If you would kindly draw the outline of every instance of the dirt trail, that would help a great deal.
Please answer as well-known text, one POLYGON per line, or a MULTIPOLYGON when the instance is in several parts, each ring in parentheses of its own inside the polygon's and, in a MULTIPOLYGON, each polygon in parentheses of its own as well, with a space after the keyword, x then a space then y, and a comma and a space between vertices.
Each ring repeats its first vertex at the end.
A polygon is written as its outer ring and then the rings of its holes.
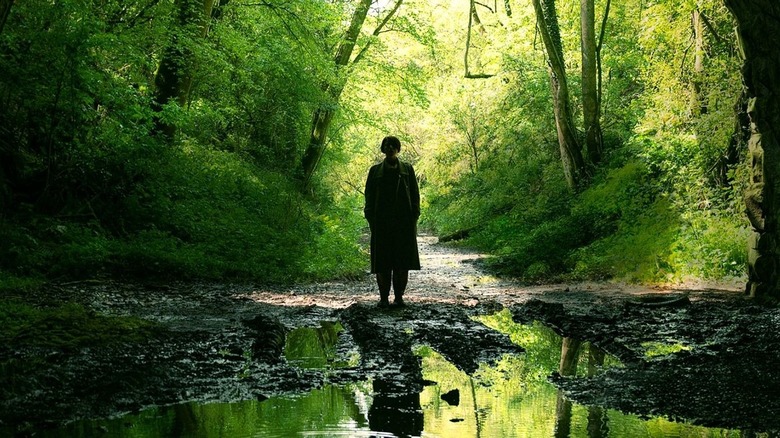
MULTIPOLYGON (((410 272, 409 288, 405 297, 408 302, 422 304, 446 303, 473 307, 484 302, 493 302, 507 307, 538 298, 563 303, 586 304, 604 301, 621 301, 648 294, 663 296, 685 292, 693 299, 715 297, 740 298, 744 284, 738 282, 732 283, 698 284, 691 283, 666 287, 650 287, 617 283, 595 282, 552 284, 533 286, 495 277, 480 269, 477 262, 487 256, 470 250, 437 244, 436 236, 423 235, 418 238, 422 269, 410 272)), ((329 282, 280 288, 261 288, 251 291, 248 296, 255 301, 284 306, 319 306, 331 308, 345 308, 356 303, 374 303, 379 299, 373 277, 367 276, 360 281, 338 282, 329 282)))
POLYGON ((420 344, 430 345, 462 371, 472 373, 480 363, 493 361, 505 354, 523 352, 506 337, 474 321, 472 316, 509 308, 517 322, 541 321, 563 336, 575 337, 620 358, 626 365, 593 379, 552 378, 573 400, 637 413, 687 418, 706 425, 764 431, 780 429, 780 398, 780 377, 775 372, 780 339, 780 312, 753 304, 742 296, 738 285, 713 287, 649 288, 604 283, 527 286, 489 276, 473 262, 483 256, 469 251, 437 245, 434 237, 420 237, 422 270, 411 274, 406 309, 377 310, 377 289, 371 276, 355 281, 276 287, 188 284, 155 286, 113 283, 81 284, 54 287, 25 298, 34 302, 75 301, 106 314, 138 316, 161 324, 158 333, 146 341, 78 351, 15 351, 0 360, 8 364, 0 401, 0 430, 34 430, 44 424, 57 425, 78 419, 114 416, 148 407, 192 401, 205 402, 262 399, 276 394, 301 393, 328 383, 354 382, 371 378, 393 394, 415 394, 423 384, 419 361, 410 348, 420 344), (327 369, 302 368, 284 358, 285 341, 299 328, 322 330, 337 323, 343 326, 336 340, 336 355, 327 369), (651 358, 646 355, 648 345, 683 345, 680 351, 651 358), (680 298, 663 306, 656 303, 666 298, 680 298))

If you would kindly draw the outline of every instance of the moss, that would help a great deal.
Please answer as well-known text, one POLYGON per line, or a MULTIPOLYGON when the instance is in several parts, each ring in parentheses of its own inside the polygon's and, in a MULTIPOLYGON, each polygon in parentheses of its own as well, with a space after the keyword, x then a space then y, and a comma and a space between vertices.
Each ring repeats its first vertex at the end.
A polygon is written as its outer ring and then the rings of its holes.
POLYGON ((101 315, 78 304, 67 303, 57 307, 47 308, 36 307, 17 300, 0 300, 0 344, 9 349, 24 347, 33 347, 69 350, 76 349, 86 346, 105 345, 142 340, 151 335, 155 325, 149 321, 134 317, 125 317, 101 315))

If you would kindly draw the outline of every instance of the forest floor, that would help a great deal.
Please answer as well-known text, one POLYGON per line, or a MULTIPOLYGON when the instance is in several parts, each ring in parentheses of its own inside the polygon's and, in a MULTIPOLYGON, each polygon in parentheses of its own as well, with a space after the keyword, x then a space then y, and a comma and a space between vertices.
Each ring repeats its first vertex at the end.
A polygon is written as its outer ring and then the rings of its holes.
POLYGON ((16 433, 60 425, 77 419, 109 417, 150 407, 191 401, 224 402, 264 398, 279 394, 302 393, 329 383, 345 383, 368 379, 385 383, 385 392, 411 395, 424 386, 419 357, 413 354, 413 345, 427 344, 464 372, 473 373, 481 363, 492 363, 505 354, 522 354, 523 349, 505 335, 484 326, 472 318, 508 309, 517 323, 541 322, 562 336, 588 342, 620 360, 623 365, 589 378, 549 376, 568 398, 582 404, 611 408, 642 415, 657 415, 684 419, 701 425, 757 432, 780 432, 780 374, 777 369, 780 347, 780 309, 758 305, 743 295, 741 285, 688 285, 666 288, 604 283, 530 286, 492 277, 479 268, 480 254, 454 247, 436 244, 435 237, 420 237, 422 270, 411 273, 405 308, 378 309, 375 283, 368 274, 360 280, 289 286, 182 284, 149 285, 108 282, 88 282, 51 286, 19 298, 41 306, 74 301, 103 314, 139 317, 156 323, 154 334, 145 339, 69 351, 41 348, 0 349, 0 431, 16 433), (323 337, 334 324, 340 324, 330 367, 301 367, 284 358, 285 339, 302 326, 321 331, 323 337), (652 346, 670 347, 668 353, 648 355, 652 346))

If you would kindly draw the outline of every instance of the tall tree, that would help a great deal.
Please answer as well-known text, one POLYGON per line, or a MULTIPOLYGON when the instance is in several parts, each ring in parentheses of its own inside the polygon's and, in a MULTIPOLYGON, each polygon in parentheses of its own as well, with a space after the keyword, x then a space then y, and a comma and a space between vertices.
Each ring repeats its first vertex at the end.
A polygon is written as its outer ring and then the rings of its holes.
POLYGON ((703 15, 698 5, 692 12, 692 22, 694 41, 694 71, 693 84, 694 92, 692 105, 694 114, 705 114, 707 111, 707 106, 702 93, 702 85, 704 70, 705 40, 704 33, 703 15))
POLYGON ((587 175, 585 165, 573 120, 561 40, 556 9, 554 0, 532 0, 537 20, 537 27, 544 43, 548 57, 550 83, 551 87, 558 139, 565 177, 570 188, 577 190, 587 175))
POLYGON ((780 46, 780 4, 774 0, 724 0, 737 20, 741 49, 744 54, 745 64, 742 71, 748 94, 748 113, 750 120, 750 134, 748 159, 751 170, 750 181, 745 196, 748 215, 754 231, 749 247, 749 280, 746 292, 759 299, 780 300, 780 246, 778 242, 780 231, 780 138, 780 53, 776 48, 780 46))
MULTIPOLYGON (((154 79, 155 87, 155 110, 159 112, 163 106, 173 100, 183 107, 187 105, 193 80, 194 58, 192 47, 193 42, 206 37, 208 33, 212 15, 216 0, 176 0, 178 17, 176 21, 179 26, 173 32, 171 41, 164 54, 154 79)), ((159 117, 155 120, 157 131, 170 138, 175 134, 176 128, 174 124, 159 117)))
POLYGON ((598 87, 598 68, 595 26, 595 13, 594 0, 581 0, 580 5, 581 27, 582 87, 583 115, 585 134, 585 144, 589 159, 592 164, 600 162, 602 149, 598 87))
POLYGON ((0 0, 0 32, 1 34, 9 14, 14 1, 15 0, 0 0))
MULTIPOLYGON (((336 113, 336 109, 341 95, 348 80, 350 68, 362 59, 370 43, 365 44, 353 59, 353 53, 373 0, 358 0, 349 25, 344 34, 334 56, 334 63, 337 69, 337 76, 336 81, 325 85, 324 90, 330 101, 315 110, 312 120, 312 127, 309 142, 301 163, 304 186, 308 184, 324 152, 329 128, 336 113)), ((378 36, 389 21, 395 14, 401 5, 403 0, 397 0, 372 34, 374 38, 378 36)))

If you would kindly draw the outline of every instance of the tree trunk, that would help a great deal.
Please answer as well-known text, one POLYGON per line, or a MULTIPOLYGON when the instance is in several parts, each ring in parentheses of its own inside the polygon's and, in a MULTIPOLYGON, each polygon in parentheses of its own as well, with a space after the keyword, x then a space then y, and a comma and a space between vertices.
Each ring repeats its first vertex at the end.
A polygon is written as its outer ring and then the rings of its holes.
POLYGON ((581 0, 581 39, 582 73, 583 117, 584 122, 586 150, 591 164, 597 164, 601 159, 601 139, 600 114, 598 94, 598 85, 596 47, 594 0, 581 0))
POLYGON ((692 113, 698 115, 707 113, 707 105, 702 92, 702 86, 704 70, 705 41, 704 38, 704 28, 700 11, 697 7, 692 13, 692 23, 694 39, 694 63, 693 86, 694 92, 692 106, 692 113))
POLYGON ((580 340, 569 337, 562 338, 561 357, 559 364, 559 374, 562 376, 572 376, 576 375, 578 361, 579 357, 580 347, 582 343, 580 340))
MULTIPOLYGON (((369 9, 373 0, 359 0, 349 26, 345 33, 334 57, 334 62, 339 72, 336 84, 328 84, 323 89, 330 100, 327 104, 321 106, 315 112, 312 119, 312 126, 309 143, 301 161, 303 188, 307 186, 325 150, 328 131, 336 111, 339 100, 348 79, 347 67, 358 63, 363 57, 371 43, 370 39, 352 60, 352 54, 369 9)), ((372 33, 373 37, 378 37, 382 30, 399 9, 404 0, 397 0, 393 6, 372 33)))
MULTIPOLYGON (((186 106, 188 101, 193 79, 194 62, 192 50, 185 41, 189 39, 183 35, 194 29, 194 37, 205 38, 208 33, 215 0, 177 0, 179 27, 174 31, 172 39, 161 60, 155 79, 155 91, 154 108, 156 112, 160 112, 165 104, 174 99, 181 106, 186 106)), ((155 122, 157 131, 161 133, 170 139, 174 136, 176 129, 175 125, 161 119, 157 118, 155 122)))
POLYGON ((0 34, 2 31, 9 15, 11 8, 13 4, 14 0, 0 0, 0 34))
MULTIPOLYGON (((558 371, 561 376, 575 376, 576 374, 579 357, 580 349, 582 342, 577 339, 569 337, 562 338, 561 357, 558 371)), ((566 438, 570 437, 572 406, 572 402, 565 398, 562 392, 559 389, 556 404, 556 419, 553 437, 558 438, 566 438)))
POLYGON ((554 438, 570 438, 571 434, 572 407, 572 402, 565 397, 560 389, 557 391, 556 404, 556 414, 553 435, 554 438))
POLYGON ((331 102, 327 105, 323 105, 315 111, 312 121, 312 126, 309 143, 302 159, 302 168, 304 185, 307 185, 325 149, 325 143, 329 129, 335 113, 335 109, 346 83, 347 77, 345 70, 349 64, 359 35, 373 0, 359 0, 348 27, 335 54, 334 61, 339 73, 336 84, 326 87, 325 90, 331 102))
MULTIPOLYGON (((588 406, 587 429, 589 438, 602 438, 608 436, 608 426, 606 413, 604 408, 597 406, 588 406)), ((588 348, 588 377, 592 377, 596 375, 601 367, 603 367, 606 353, 602 350, 591 343, 588 348)))
MULTIPOLYGON (((484 37, 487 32, 479 17, 476 5, 476 0, 470 0, 470 9, 465 48, 464 55, 464 77, 470 79, 484 79, 494 76, 493 74, 477 73, 471 73, 471 70, 469 66, 470 50, 472 43, 472 29, 476 26, 478 33, 484 37)), ((479 58, 477 58, 477 70, 481 72, 483 67, 479 58)))
POLYGON ((562 46, 554 0, 544 0, 544 10, 539 0, 532 0, 535 9, 537 20, 537 25, 546 49, 550 67, 549 72, 557 132, 564 172, 569 187, 574 190, 578 189, 586 176, 585 166, 573 122, 569 99, 569 93, 562 51, 562 46))
POLYGON ((748 94, 748 115, 750 120, 749 163, 751 169, 750 184, 746 192, 746 202, 755 234, 749 246, 749 278, 746 291, 758 300, 777 301, 780 297, 778 275, 779 248, 774 243, 778 241, 778 195, 780 191, 780 145, 777 140, 780 133, 780 53, 777 49, 780 44, 780 3, 775 0, 724 0, 737 20, 740 46, 745 58, 743 74, 748 94))
POLYGON ((747 105, 748 99, 746 90, 742 90, 734 106, 735 117, 733 131, 726 151, 718 160, 716 164, 714 177, 717 184, 721 187, 731 187, 731 179, 729 176, 729 170, 739 163, 741 151, 746 150, 750 136, 750 121, 747 112, 747 105))

